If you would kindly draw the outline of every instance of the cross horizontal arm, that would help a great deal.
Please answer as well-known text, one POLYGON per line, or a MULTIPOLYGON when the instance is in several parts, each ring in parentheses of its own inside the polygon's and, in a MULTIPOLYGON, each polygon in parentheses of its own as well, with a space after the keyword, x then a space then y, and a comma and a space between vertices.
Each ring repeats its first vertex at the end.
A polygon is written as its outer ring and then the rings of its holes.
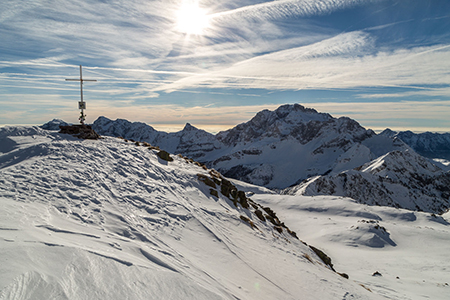
POLYGON ((67 81, 86 81, 95 82, 98 80, 94 80, 82 79, 64 79, 67 81))

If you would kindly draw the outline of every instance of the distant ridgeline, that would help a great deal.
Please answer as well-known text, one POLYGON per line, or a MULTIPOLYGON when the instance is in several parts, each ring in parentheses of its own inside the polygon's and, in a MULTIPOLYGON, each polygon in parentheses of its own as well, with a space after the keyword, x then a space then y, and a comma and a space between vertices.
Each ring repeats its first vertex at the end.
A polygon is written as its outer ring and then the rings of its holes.
POLYGON ((384 135, 401 139, 403 141, 416 151, 420 155, 430 158, 440 158, 450 160, 450 133, 442 133, 444 134, 427 132, 417 134, 410 131, 404 131, 396 132, 389 129, 385 129, 380 135, 384 135))
MULTIPOLYGON (((388 129, 379 134, 363 127, 356 121, 347 117, 335 118, 326 113, 320 113, 315 110, 298 104, 281 106, 274 111, 264 110, 256 114, 252 119, 233 128, 215 135, 199 129, 188 123, 181 131, 173 133, 161 132, 144 123, 118 119, 114 121, 101 116, 91 125, 99 135, 121 137, 132 140, 147 142, 171 153, 187 156, 217 170, 228 177, 277 190, 293 187, 296 193, 307 190, 309 194, 321 194, 348 195, 346 184, 339 189, 325 188, 324 184, 314 189, 295 188, 297 185, 304 184, 319 176, 337 176, 350 170, 360 170, 366 164, 371 164, 381 157, 394 151, 401 153, 414 152, 429 158, 450 159, 450 134, 400 132, 396 133, 388 129)), ((446 171, 436 168, 431 159, 426 167, 434 170, 421 170, 420 174, 414 168, 408 169, 407 176, 421 176, 421 192, 415 190, 414 196, 419 197, 429 189, 436 191, 433 212, 441 212, 448 207, 448 192, 438 184, 446 184, 446 171)), ((380 199, 368 202, 375 205, 381 203, 410 209, 427 210, 431 209, 411 200, 407 203, 395 203, 386 197, 391 191, 388 187, 386 193, 377 195, 380 199)), ((390 159, 384 161, 385 165, 394 162, 402 164, 404 154, 400 160, 390 159)), ((402 189, 410 190, 409 183, 401 181, 402 189)), ((394 168, 400 178, 405 168, 394 168)), ((53 125, 49 123, 44 125, 47 129, 53 125)), ((355 199, 364 203, 365 199, 355 199)), ((366 181, 358 183, 369 185, 366 181)))

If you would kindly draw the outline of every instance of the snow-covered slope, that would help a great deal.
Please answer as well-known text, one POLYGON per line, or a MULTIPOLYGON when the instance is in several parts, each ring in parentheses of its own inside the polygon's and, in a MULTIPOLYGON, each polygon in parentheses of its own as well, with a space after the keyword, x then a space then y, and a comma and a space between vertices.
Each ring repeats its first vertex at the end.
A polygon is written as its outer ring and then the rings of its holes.
POLYGON ((266 195, 260 194, 253 197, 255 201, 263 205, 269 205, 307 242, 318 246, 333 258, 336 268, 349 274, 350 278, 363 285, 374 293, 384 296, 384 299, 407 300, 445 300, 450 298, 450 262, 448 255, 450 248, 450 213, 438 216, 423 212, 416 212, 388 207, 362 205, 351 199, 333 196, 304 196, 266 195))
POLYGON ((431 158, 439 158, 443 159, 450 160, 450 133, 442 133, 444 134, 427 132, 417 134, 410 131, 404 131, 396 132, 389 129, 385 129, 380 135, 391 137, 395 137, 400 139, 406 143, 418 153, 423 156, 431 158))
POLYGON ((343 278, 322 263, 318 255, 294 236, 272 211, 250 200, 232 184, 215 172, 191 160, 172 155, 173 161, 153 148, 115 138, 107 138, 100 140, 82 140, 33 127, 7 127, 0 130, 0 299, 345 299, 382 299, 351 280, 343 278))
POLYGON ((336 175, 318 176, 309 179, 299 185, 285 190, 286 194, 313 195, 334 195, 350 197, 362 203, 373 205, 381 205, 442 214, 450 208, 450 173, 446 172, 429 162, 430 161, 411 150, 406 151, 393 151, 355 169, 344 171, 336 175))
POLYGON ((408 148, 402 141, 386 136, 378 136, 371 130, 367 130, 350 118, 342 117, 338 119, 321 112, 296 104, 281 106, 274 111, 265 110, 260 112, 248 122, 238 125, 232 129, 213 135, 187 124, 182 131, 175 133, 161 133, 142 123, 132 123, 122 120, 112 121, 103 117, 94 122, 93 128, 101 135, 120 136, 129 139, 146 141, 174 153, 179 153, 198 160, 232 178, 255 184, 278 189, 285 188, 312 176, 335 173, 356 167, 392 150, 404 150, 408 148))

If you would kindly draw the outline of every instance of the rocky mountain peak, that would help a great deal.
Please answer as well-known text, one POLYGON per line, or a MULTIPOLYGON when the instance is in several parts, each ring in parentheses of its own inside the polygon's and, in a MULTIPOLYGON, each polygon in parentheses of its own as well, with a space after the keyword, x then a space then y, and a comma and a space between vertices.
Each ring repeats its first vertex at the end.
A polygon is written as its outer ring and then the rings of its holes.
POLYGON ((290 104, 286 104, 281 106, 275 110, 275 112, 279 118, 285 118, 289 115, 291 114, 295 114, 299 115, 299 113, 306 115, 325 115, 331 118, 332 117, 328 114, 320 113, 315 110, 315 109, 311 108, 307 108, 299 104, 295 104, 291 105, 290 104))
MULTIPOLYGON (((289 137, 293 137, 297 139, 303 139, 303 135, 311 135, 308 132, 309 123, 314 122, 321 124, 334 119, 331 115, 324 113, 318 113, 315 109, 307 108, 299 104, 287 104, 280 107, 273 111, 268 110, 264 110, 258 113, 250 121, 238 125, 234 128, 224 132, 220 132, 216 137, 226 144, 235 145, 240 142, 248 142, 268 138, 285 139, 289 137)), ((310 127, 317 127, 314 124, 310 127)))
POLYGON ((265 128, 269 127, 275 123, 284 122, 290 124, 295 124, 306 123, 310 121, 326 121, 334 118, 330 115, 325 113, 319 113, 314 109, 310 108, 306 108, 299 104, 294 104, 292 105, 289 104, 281 106, 274 111, 264 110, 258 113, 249 123, 252 125, 260 127, 265 128))
POLYGON ((199 130, 199 129, 189 123, 186 123, 182 131, 194 131, 199 130))
POLYGON ((397 132, 390 129, 391 128, 386 128, 386 129, 382 131, 379 135, 391 137, 395 136, 396 133, 397 135, 397 132))

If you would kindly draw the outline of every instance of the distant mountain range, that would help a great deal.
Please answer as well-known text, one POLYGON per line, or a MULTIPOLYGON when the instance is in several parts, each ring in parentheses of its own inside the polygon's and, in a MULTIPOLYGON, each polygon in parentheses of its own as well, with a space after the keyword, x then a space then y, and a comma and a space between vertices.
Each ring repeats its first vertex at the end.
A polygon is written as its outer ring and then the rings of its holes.
MULTIPOLYGON (((363 127, 356 121, 347 117, 335 118, 326 113, 320 113, 315 110, 298 104, 281 106, 274 111, 264 110, 256 114, 252 119, 233 128, 215 135, 188 124, 180 132, 170 133, 158 131, 146 124, 119 119, 114 121, 101 116, 91 125, 100 135, 120 137, 135 141, 147 142, 171 153, 178 154, 191 158, 219 171, 226 176, 257 185, 294 194, 350 196, 360 202, 376 205, 385 205, 439 213, 449 208, 449 173, 437 166, 430 158, 450 158, 450 134, 399 132, 394 132, 388 129, 379 134, 363 127)), ((51 123, 43 126, 51 128, 51 123)), ((64 121, 56 120, 58 124, 64 121)))
POLYGON ((440 158, 450 160, 450 133, 442 133, 444 134, 427 132, 417 134, 410 131, 405 131, 397 132, 387 129, 379 134, 382 135, 397 138, 402 140, 412 148, 419 154, 426 157, 433 158, 440 158))
POLYGON ((143 123, 132 123, 125 120, 110 120, 102 116, 94 122, 93 127, 100 135, 118 136, 139 141, 145 141, 173 153, 179 153, 199 161, 221 172, 226 176, 269 188, 282 189, 300 182, 312 176, 327 174, 333 174, 356 167, 390 151, 409 149, 407 145, 398 139, 387 136, 376 135, 372 130, 367 130, 354 120, 346 117, 335 118, 328 114, 296 104, 292 105, 284 105, 273 111, 265 110, 260 112, 252 119, 229 130, 214 135, 187 124, 182 131, 174 133, 159 132, 150 126, 143 123))

